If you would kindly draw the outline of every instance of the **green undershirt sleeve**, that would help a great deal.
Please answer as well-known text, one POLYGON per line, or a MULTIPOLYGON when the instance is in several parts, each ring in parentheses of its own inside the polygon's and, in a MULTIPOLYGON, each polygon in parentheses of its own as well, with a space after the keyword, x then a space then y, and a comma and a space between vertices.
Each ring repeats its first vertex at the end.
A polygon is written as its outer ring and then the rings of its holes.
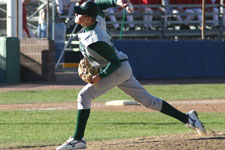
POLYGON ((97 0, 95 3, 97 4, 99 8, 98 11, 98 15, 104 18, 105 17, 105 13, 104 10, 106 10, 108 8, 117 6, 116 3, 117 0, 97 0))
POLYGON ((104 10, 110 7, 115 7, 116 5, 117 0, 99 0, 95 1, 95 2, 101 10, 104 10))
POLYGON ((104 42, 99 41, 99 42, 94 43, 89 46, 89 47, 109 62, 107 66, 102 70, 101 69, 100 75, 99 73, 100 78, 104 78, 108 76, 120 67, 121 64, 120 61, 117 56, 114 49, 111 46, 104 42))

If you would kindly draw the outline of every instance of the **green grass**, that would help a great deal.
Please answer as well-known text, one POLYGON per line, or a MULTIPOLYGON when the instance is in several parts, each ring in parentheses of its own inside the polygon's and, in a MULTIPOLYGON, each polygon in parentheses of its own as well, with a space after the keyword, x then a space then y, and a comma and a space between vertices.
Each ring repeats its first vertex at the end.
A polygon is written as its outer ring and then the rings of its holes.
MULTIPOLYGON (((56 111, 0 111, 0 149, 4 149, 10 147, 16 147, 58 145, 65 141, 67 138, 73 134, 75 126, 76 115, 76 111, 65 111, 60 110, 56 111)), ((87 127, 85 137, 89 141, 108 139, 128 138, 135 137, 181 133, 192 132, 190 129, 185 128, 183 124, 176 120, 156 112, 114 112, 92 111, 87 127)), ((196 84, 192 85, 165 85, 145 86, 146 89, 153 95, 165 100, 188 99, 220 98, 225 98, 225 84, 196 84)), ((22 91, 0 92, 0 104, 36 103, 57 102, 75 102, 80 89, 71 89, 69 90, 52 90, 22 91)), ((225 113, 200 113, 200 118, 204 123, 207 130, 221 131, 225 131, 225 113)), ((123 99, 132 99, 117 88, 115 88, 100 97, 95 101, 103 101, 123 99)))
MULTIPOLYGON (((193 99, 216 98, 225 98, 225 94, 224 90, 225 88, 225 84, 191 84, 189 85, 163 85, 145 86, 146 89, 153 95, 160 98, 165 100, 188 99, 193 99)), ((30 103, 65 102, 72 102, 76 101, 76 98, 80 90, 81 89, 69 89, 65 90, 48 90, 26 91, 16 91, 4 92, 0 92, 0 104, 30 103)), ((123 93, 120 89, 116 88, 114 88, 102 96, 96 99, 95 101, 103 101, 116 100, 131 99, 130 97, 123 93)))
MULTIPOLYGON (((0 111, 0 148, 15 147, 40 146, 55 145, 59 145, 70 136, 72 135, 74 130, 75 125, 76 111, 0 111)), ((166 116, 160 113, 154 112, 113 112, 93 111, 88 122, 85 136, 88 141, 92 141, 96 140, 126 138, 159 135, 182 133, 189 132, 194 132, 191 130, 186 128, 183 124, 176 120, 172 118, 166 116)), ((199 116, 204 123, 207 130, 220 131, 225 131, 225 120, 222 118, 225 118, 225 113, 200 113, 199 116)))

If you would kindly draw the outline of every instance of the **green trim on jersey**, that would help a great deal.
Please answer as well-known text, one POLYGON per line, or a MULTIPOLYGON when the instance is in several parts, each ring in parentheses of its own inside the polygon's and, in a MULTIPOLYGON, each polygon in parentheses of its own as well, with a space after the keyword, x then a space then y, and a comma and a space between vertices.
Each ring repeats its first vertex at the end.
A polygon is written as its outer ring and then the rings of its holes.
POLYGON ((120 61, 117 56, 114 49, 106 43, 101 41, 99 41, 90 45, 89 46, 89 47, 109 62, 107 66, 101 70, 100 75, 99 73, 100 78, 102 78, 106 77, 112 73, 119 68, 121 64, 120 61))
POLYGON ((79 33, 78 36, 80 43, 80 52, 81 50, 83 56, 88 58, 88 59, 92 66, 100 68, 100 72, 99 76, 100 78, 104 78, 108 76, 117 70, 121 65, 120 59, 127 59, 127 55, 117 50, 113 44, 111 35, 106 31, 106 26, 104 18, 102 16, 104 13, 103 9, 107 9, 107 8, 116 6, 116 0, 99 0, 95 3, 97 3, 99 7, 99 11, 96 22, 92 25, 88 27, 84 28, 84 31, 79 33))
POLYGON ((92 26, 88 27, 84 27, 84 28, 86 32, 94 29, 96 26, 98 22, 96 21, 92 26))

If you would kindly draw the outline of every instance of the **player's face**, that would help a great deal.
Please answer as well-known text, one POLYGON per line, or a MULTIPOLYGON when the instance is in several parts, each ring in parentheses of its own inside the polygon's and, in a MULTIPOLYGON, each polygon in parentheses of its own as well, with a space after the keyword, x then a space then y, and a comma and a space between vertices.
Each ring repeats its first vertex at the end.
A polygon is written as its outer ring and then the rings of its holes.
POLYGON ((86 15, 76 14, 75 15, 75 23, 79 24, 83 26, 88 26, 88 25, 90 21, 90 17, 86 15))

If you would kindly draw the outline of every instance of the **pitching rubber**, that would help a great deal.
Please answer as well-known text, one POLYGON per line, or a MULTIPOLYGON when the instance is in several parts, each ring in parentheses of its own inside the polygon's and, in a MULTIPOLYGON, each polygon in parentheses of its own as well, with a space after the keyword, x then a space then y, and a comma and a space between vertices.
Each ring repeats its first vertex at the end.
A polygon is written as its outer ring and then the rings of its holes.
POLYGON ((118 106, 131 105, 139 105, 141 104, 133 100, 115 100, 113 101, 106 102, 106 105, 111 106, 118 106))

